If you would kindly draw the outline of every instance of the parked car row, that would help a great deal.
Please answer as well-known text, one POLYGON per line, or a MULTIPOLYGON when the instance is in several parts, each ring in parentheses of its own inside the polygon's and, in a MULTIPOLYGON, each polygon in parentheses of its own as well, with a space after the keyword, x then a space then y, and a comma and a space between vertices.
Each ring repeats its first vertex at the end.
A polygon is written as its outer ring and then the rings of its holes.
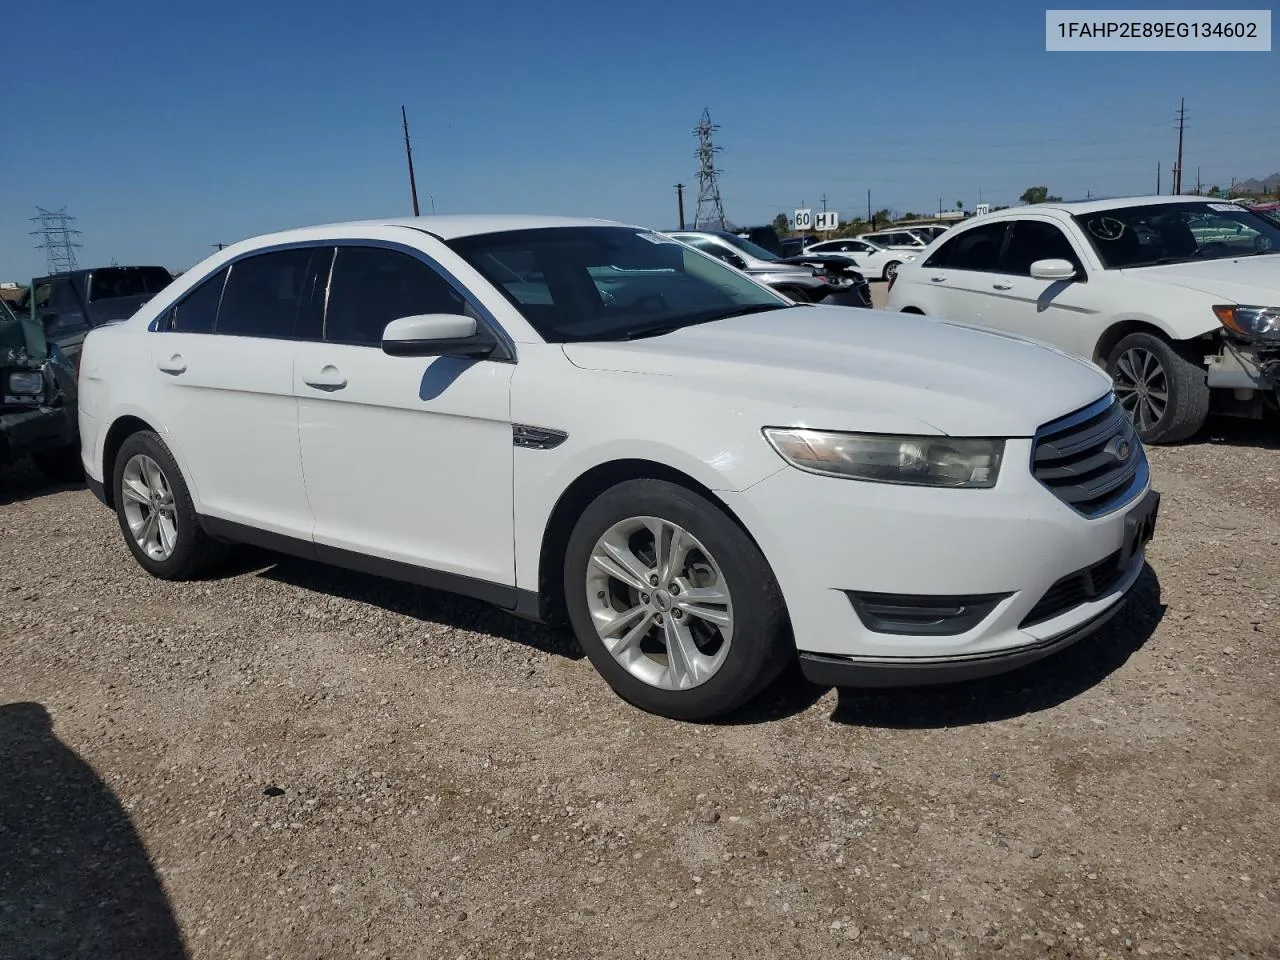
POLYGON ((600 674, 628 702, 673 718, 702 719, 723 714, 761 692, 791 659, 822 684, 887 685, 943 682, 1006 670, 1063 649, 1113 616, 1139 577, 1159 509, 1142 444, 1105 374, 1094 365, 1028 341, 933 319, 796 302, 717 254, 647 229, 593 220, 491 216, 372 221, 288 231, 228 246, 179 277, 128 319, 91 329, 81 349, 79 416, 82 461, 92 491, 112 510, 135 561, 157 578, 195 578, 228 542, 244 542, 485 599, 515 614, 569 625, 600 674))
POLYGON ((889 293, 888 309, 971 323, 1040 341, 1104 367, 1113 378, 1117 395, 1146 443, 1184 440, 1199 431, 1211 409, 1254 418, 1277 408, 1280 386, 1280 224, 1243 206, 1208 199, 1172 196, 1017 207, 982 216, 954 228, 898 271, 889 293))

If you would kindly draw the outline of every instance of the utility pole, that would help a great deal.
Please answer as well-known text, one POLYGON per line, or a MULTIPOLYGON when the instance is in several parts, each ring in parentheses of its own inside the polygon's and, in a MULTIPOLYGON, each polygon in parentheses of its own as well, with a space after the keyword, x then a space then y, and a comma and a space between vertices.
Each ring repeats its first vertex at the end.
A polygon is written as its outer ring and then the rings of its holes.
POLYGON ((871 192, 868 188, 867 195, 867 220, 873 231, 875 228, 875 224, 872 215, 871 192))
POLYGON ((684 230, 685 226, 684 201, 683 196, 685 185, 682 183, 678 183, 674 186, 677 192, 678 216, 679 229, 684 230))
POLYGON ((827 209, 827 197, 824 191, 821 200, 823 208, 823 212, 825 213, 827 209))
POLYGON ((1161 165, 1158 161, 1157 168, 1157 174, 1156 195, 1160 195, 1161 191, 1161 165))
POLYGON ((402 118, 404 138, 412 200, 413 214, 416 218, 420 213, 412 155, 405 107, 402 104, 402 118))
POLYGON ((938 212, 939 219, 941 219, 943 210, 943 201, 942 197, 938 197, 938 204, 939 204, 938 208, 939 214, 938 212))
POLYGON ((1177 162, 1174 168, 1174 179, 1173 194, 1180 195, 1182 191, 1183 153, 1183 137, 1185 125, 1185 97, 1180 102, 1178 132, 1177 162))
POLYGON ((211 244, 219 251, 223 250, 227 244, 219 242, 218 243, 211 244))
POLYGON ((1196 190, 1196 194, 1201 196, 1202 192, 1202 187, 1200 171, 1200 167, 1197 165, 1196 190))

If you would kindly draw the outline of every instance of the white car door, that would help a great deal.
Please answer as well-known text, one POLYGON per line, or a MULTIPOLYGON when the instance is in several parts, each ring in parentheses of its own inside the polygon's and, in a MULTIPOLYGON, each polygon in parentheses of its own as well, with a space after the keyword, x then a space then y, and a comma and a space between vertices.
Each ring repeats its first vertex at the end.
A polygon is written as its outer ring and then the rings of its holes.
POLYGON ((994 326, 998 321, 998 296, 1009 288, 1007 279, 998 270, 1006 232, 1006 221, 998 220, 978 224, 959 232, 931 254, 920 269, 912 272, 913 280, 925 288, 918 291, 916 298, 927 314, 985 326, 994 326))
POLYGON ((1050 344, 1075 355, 1089 358, 1100 331, 1103 289, 1107 284, 1100 271, 1086 272, 1084 253, 1075 246, 1060 226, 1047 217, 1028 217, 1008 221, 1009 230, 997 275, 992 277, 992 293, 986 315, 988 326, 1050 344), (1050 259, 1067 261, 1076 268, 1076 276, 1068 280, 1049 280, 1032 278, 1030 268, 1033 263, 1050 259))
POLYGON ((303 247, 260 254, 237 260, 202 283, 154 321, 155 339, 150 360, 167 441, 183 465, 187 481, 196 491, 202 515, 287 536, 310 539, 312 521, 304 490, 298 443, 298 409, 293 387, 293 366, 299 338, 319 335, 320 302, 314 295, 317 262, 328 254, 303 247))
MULTIPOLYGON (((320 559, 333 550, 357 554, 494 584, 514 585, 513 522, 513 441, 510 414, 510 383, 515 364, 497 359, 390 356, 381 350, 381 336, 388 322, 405 316, 448 313, 481 317, 482 311, 421 252, 365 241, 338 245, 328 285, 323 340, 300 345, 293 388, 299 400, 300 442, 306 490, 315 519, 314 538, 320 559)), ((459 584, 440 581, 440 585, 475 593, 459 584)))

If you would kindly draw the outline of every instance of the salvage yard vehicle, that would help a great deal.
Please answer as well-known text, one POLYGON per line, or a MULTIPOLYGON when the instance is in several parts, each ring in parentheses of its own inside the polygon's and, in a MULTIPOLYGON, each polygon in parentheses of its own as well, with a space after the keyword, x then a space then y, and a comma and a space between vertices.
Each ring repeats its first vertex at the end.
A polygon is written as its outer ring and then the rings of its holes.
POLYGON ((0 464, 29 453, 41 473, 54 480, 75 480, 81 475, 80 443, 77 430, 76 375, 73 366, 56 342, 49 341, 40 321, 16 315, 5 300, 0 299, 0 464))
POLYGON ((92 328, 131 316, 137 309, 172 282, 172 274, 162 266, 111 266, 66 272, 34 279, 18 309, 30 312, 42 323, 50 339, 56 339, 67 356, 74 359, 85 334, 92 328))
POLYGON ((898 250, 891 250, 860 238, 846 238, 815 243, 805 248, 804 254, 838 254, 849 257, 853 260, 860 272, 867 276, 878 277, 887 281, 892 280, 900 264, 914 260, 916 255, 898 250))
POLYGON ((668 718, 703 719, 726 713, 761 692, 797 654, 805 675, 818 683, 861 686, 942 682, 1000 672, 1051 654, 1093 631, 1117 611, 1139 576, 1159 508, 1143 448, 1100 369, 1033 343, 933 320, 794 303, 715 258, 642 228, 594 220, 501 215, 368 221, 287 231, 231 245, 190 270, 128 320, 90 331, 80 367, 82 456, 91 490, 116 513, 126 547, 150 575, 173 580, 196 577, 229 541, 249 544, 483 599, 518 615, 571 626, 594 666, 623 699, 668 718))
POLYGON ((1112 375, 1117 395, 1146 443, 1167 443, 1185 439, 1200 431, 1210 410, 1256 418, 1277 407, 1280 380, 1280 226, 1240 205, 1199 198, 1163 196, 1090 202, 1038 204, 991 213, 968 225, 958 226, 917 261, 900 268, 888 299, 887 309, 963 321, 1041 341, 1101 365, 1112 375))
POLYGON ((735 234, 718 231, 686 231, 670 231, 666 236, 691 246, 730 265, 777 290, 798 303, 814 303, 829 302, 842 306, 870 307, 872 302, 869 287, 852 258, 830 254, 803 253, 783 258, 735 234))

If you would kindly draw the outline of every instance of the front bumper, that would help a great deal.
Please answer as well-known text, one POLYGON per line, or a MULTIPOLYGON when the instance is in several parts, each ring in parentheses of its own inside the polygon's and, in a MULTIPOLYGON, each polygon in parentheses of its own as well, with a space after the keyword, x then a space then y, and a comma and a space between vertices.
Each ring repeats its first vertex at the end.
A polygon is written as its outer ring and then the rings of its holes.
POLYGON ((859 683, 922 683, 999 672, 1048 655, 1093 630, 1116 611, 1144 568, 1143 544, 1135 546, 1125 517, 1144 508, 1149 484, 1118 508, 1092 520, 1071 509, 1017 465, 1030 462, 1031 440, 1008 440, 1001 477, 991 490, 943 490, 869 483, 811 475, 788 467, 742 492, 724 495, 768 558, 786 601, 802 666, 815 677, 841 675, 859 683), (957 619, 963 630, 873 630, 855 607, 855 599, 868 597, 950 599, 986 606, 976 623, 957 619), (1096 589, 1072 589, 1072 582, 1088 573, 1096 575, 1096 589))
POLYGON ((41 407, 0 414, 0 461, 28 452, 55 449, 75 443, 77 438, 76 410, 72 407, 41 407))

